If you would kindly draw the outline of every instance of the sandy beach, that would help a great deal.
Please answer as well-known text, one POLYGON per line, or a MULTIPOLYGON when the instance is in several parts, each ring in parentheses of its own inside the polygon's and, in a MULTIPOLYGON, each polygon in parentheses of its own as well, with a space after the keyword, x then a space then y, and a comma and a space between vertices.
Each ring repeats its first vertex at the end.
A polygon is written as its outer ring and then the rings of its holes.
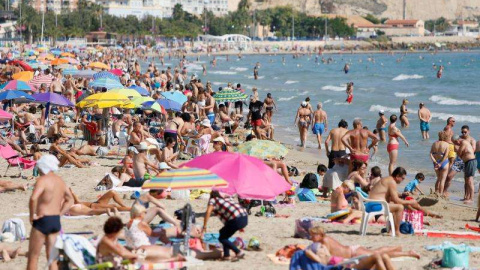
MULTIPOLYGON (((288 269, 286 265, 276 265, 267 258, 267 254, 275 253, 278 249, 288 244, 308 244, 309 240, 293 238, 295 219, 307 216, 322 216, 329 213, 329 203, 298 203, 293 207, 276 207, 277 214, 289 216, 285 218, 272 218, 249 216, 249 224, 244 233, 236 234, 247 241, 253 236, 259 239, 262 251, 248 251, 245 259, 235 263, 228 262, 206 261, 204 265, 193 269, 288 269)), ((441 256, 441 252, 431 252, 424 249, 424 245, 440 244, 444 241, 450 240, 454 243, 464 242, 473 246, 479 241, 432 238, 421 236, 403 236, 394 238, 380 234, 381 225, 369 225, 368 235, 363 237, 358 234, 360 225, 321 224, 329 235, 346 245, 361 244, 367 247, 380 247, 390 245, 400 245, 406 250, 416 250, 422 257, 419 261, 406 258, 401 258, 393 262, 398 269, 422 269, 433 259, 441 256)), ((94 187, 104 174, 119 162, 120 157, 96 158, 100 166, 92 167, 88 169, 68 168, 62 168, 58 173, 73 190, 77 193, 81 200, 94 201, 102 192, 95 191, 94 187)), ((430 209, 443 215, 444 219, 425 218, 431 225, 425 229, 438 230, 465 231, 464 227, 466 223, 477 224, 470 221, 475 215, 475 209, 440 202, 430 209)), ((25 214, 28 213, 28 199, 32 190, 24 192, 18 191, 1 194, 3 205, 0 215, 2 220, 19 216, 25 222, 28 233, 31 227, 25 214)), ((307 152, 299 151, 295 147, 287 146, 291 149, 286 159, 287 165, 295 165, 303 172, 310 172, 314 170, 319 163, 327 164, 323 153, 320 159, 311 148, 307 152)), ((82 219, 62 219, 63 232, 80 232, 90 231, 94 233, 87 237, 101 235, 102 227, 107 215, 82 219)), ((0 264, 0 269, 23 269, 26 264, 26 257, 20 257, 10 262, 0 264)), ((184 205, 187 201, 173 200, 163 200, 170 214, 184 205)), ((197 213, 205 211, 207 200, 195 200, 190 202, 197 213)), ((217 232, 221 227, 221 222, 216 218, 211 218, 209 225, 209 232, 217 232)), ((480 265, 480 254, 472 253, 470 264, 474 269, 480 265)), ((44 266, 46 262, 43 250, 39 266, 44 266)), ((122 213, 121 217, 124 222, 128 221, 129 213, 122 213)), ((28 183, 35 181, 14 178, 13 181, 28 183)), ((6 167, 4 162, 0 162, 0 171, 4 172, 6 167)), ((25 251, 28 247, 28 241, 24 241, 21 246, 25 251)), ((9 176, 17 173, 16 168, 9 169, 9 176)), ((134 201, 126 199, 126 203, 130 204, 134 201)), ((130 193, 125 193, 125 198, 129 197, 130 193)), ((302 177, 294 178, 300 182, 302 177)), ((30 170, 26 175, 32 175, 30 170)), ((260 208, 254 208, 255 213, 260 208)), ((153 222, 159 222, 158 218, 153 222)), ((201 225, 202 219, 198 219, 201 225)))

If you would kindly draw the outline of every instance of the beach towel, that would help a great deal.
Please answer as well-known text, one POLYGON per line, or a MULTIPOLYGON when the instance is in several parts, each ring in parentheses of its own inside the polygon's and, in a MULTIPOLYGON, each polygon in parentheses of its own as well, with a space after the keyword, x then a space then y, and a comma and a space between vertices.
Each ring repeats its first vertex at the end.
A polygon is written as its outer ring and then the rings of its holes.
POLYGON ((289 269, 292 270, 338 270, 342 269, 342 267, 332 266, 328 266, 315 262, 310 259, 305 255, 305 251, 301 250, 294 253, 291 259, 289 269))
POLYGON ((51 252, 49 260, 49 265, 59 256, 60 250, 64 250, 65 253, 68 257, 77 267, 81 269, 85 269, 89 265, 95 264, 95 257, 96 251, 92 244, 87 239, 83 237, 78 235, 68 234, 60 234, 57 238, 54 246, 51 252))
MULTIPOLYGON (((116 186, 118 187, 113 187, 112 190, 118 192, 131 192, 140 191, 138 192, 142 191, 142 188, 140 187, 136 187, 120 186, 116 186)), ((143 191, 147 191, 149 190, 145 190, 143 191)))
POLYGON ((22 220, 18 218, 7 219, 3 224, 2 229, 2 233, 10 233, 14 236, 14 240, 17 241, 22 241, 26 239, 26 231, 25 226, 23 220, 22 220))
POLYGON ((274 254, 267 254, 267 256, 274 264, 281 265, 289 265, 290 263, 290 259, 287 259, 283 257, 282 258, 278 257, 274 254))

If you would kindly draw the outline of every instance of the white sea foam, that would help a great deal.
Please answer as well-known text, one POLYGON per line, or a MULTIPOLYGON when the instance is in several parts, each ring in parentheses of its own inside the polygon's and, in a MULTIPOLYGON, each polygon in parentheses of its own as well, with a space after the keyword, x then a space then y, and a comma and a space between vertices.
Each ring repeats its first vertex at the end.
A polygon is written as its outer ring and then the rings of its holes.
POLYGON ((216 86, 221 85, 227 85, 227 83, 221 82, 212 82, 212 84, 216 86))
POLYGON ((198 70, 202 71, 203 69, 204 68, 200 65, 196 64, 188 64, 186 66, 188 71, 189 70, 198 70))
POLYGON ((322 103, 325 104, 332 102, 332 100, 330 99, 327 100, 322 103))
POLYGON ((290 96, 292 97, 284 98, 279 98, 278 101, 289 101, 295 98, 296 97, 298 96, 290 96))
POLYGON ((424 77, 421 75, 415 74, 413 75, 401 74, 391 80, 397 81, 413 79, 420 79, 424 77))
POLYGON ((305 91, 304 91, 298 94, 301 96, 306 95, 310 92, 307 90, 305 91))
POLYGON ((231 70, 236 70, 234 71, 242 72, 248 70, 248 68, 240 67, 230 67, 231 70))
POLYGON ((350 104, 346 102, 345 102, 335 102, 334 105, 341 106, 345 106, 350 104))
POLYGON ((293 84, 298 83, 298 81, 288 80, 283 84, 293 84))
MULTIPOLYGON (((245 76, 250 79, 254 79, 254 76, 252 75, 248 76, 245 76)), ((259 76, 258 79, 262 79, 266 76, 259 76)))
MULTIPOLYGON (((432 112, 432 117, 441 120, 446 120, 450 117, 454 117, 458 123, 459 122, 480 123, 480 117, 471 115, 457 115, 453 114, 441 113, 432 112)), ((380 105, 372 105, 369 110, 369 111, 373 112, 377 112, 381 110, 383 110, 386 112, 394 113, 398 113, 400 109, 388 107, 380 105)))
POLYGON ((416 93, 406 93, 396 92, 393 94, 397 97, 402 97, 402 98, 415 96, 418 94, 416 93))
POLYGON ((320 89, 326 91, 334 91, 339 92, 344 91, 347 89, 343 86, 339 86, 327 85, 328 86, 324 86, 320 89))
POLYGON ((480 102, 478 101, 459 100, 442 96, 440 95, 434 95, 430 97, 429 100, 435 103, 442 105, 480 105, 480 102))
POLYGON ((238 73, 234 71, 226 71, 220 70, 218 71, 209 71, 210 74, 214 74, 227 75, 234 75, 238 73))

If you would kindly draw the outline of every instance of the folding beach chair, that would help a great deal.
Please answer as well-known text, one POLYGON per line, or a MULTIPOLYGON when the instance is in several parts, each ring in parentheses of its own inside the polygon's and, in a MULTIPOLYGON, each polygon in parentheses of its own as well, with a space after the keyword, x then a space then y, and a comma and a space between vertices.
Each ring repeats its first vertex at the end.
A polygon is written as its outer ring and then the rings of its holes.
POLYGON ((8 166, 4 174, 5 177, 10 167, 18 167, 20 172, 20 177, 23 177, 23 170, 26 169, 30 169, 34 167, 36 163, 36 161, 25 158, 29 156, 22 157, 8 144, 4 144, 6 145, 0 145, 0 156, 7 161, 8 165, 8 166))

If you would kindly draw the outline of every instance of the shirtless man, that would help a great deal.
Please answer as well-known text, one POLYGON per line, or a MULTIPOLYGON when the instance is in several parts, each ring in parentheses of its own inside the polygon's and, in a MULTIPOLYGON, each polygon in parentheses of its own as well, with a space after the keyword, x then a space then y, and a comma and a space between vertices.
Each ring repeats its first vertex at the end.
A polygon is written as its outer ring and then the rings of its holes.
POLYGON ((297 111, 294 124, 298 127, 300 135, 300 147, 305 148, 307 139, 308 129, 312 121, 312 112, 308 107, 308 103, 305 101, 301 102, 301 106, 297 111))
MULTIPOLYGON (((140 145, 143 141, 148 147, 149 144, 146 140, 149 134, 145 131, 143 129, 143 125, 139 122, 135 122, 133 125, 133 129, 131 133, 130 132, 129 145, 130 146, 140 145)), ((157 160, 161 160, 161 150, 157 148, 152 148, 152 149, 147 150, 156 155, 157 160)))
POLYGON ((232 119, 228 114, 227 108, 224 104, 220 104, 219 107, 219 117, 222 123, 222 126, 224 126, 226 131, 229 134, 233 134, 239 125, 237 119, 232 119), (229 130, 226 129, 229 128, 229 130))
POLYGON ((205 91, 204 94, 206 98, 205 101, 205 107, 203 108, 205 113, 205 114, 209 120, 211 125, 214 125, 215 121, 215 115, 214 110, 215 104, 215 100, 209 91, 205 91))
POLYGON ((362 121, 358 118, 353 121, 353 130, 348 131, 341 139, 343 143, 350 151, 350 157, 351 161, 358 160, 368 163, 369 157, 369 150, 377 144, 378 140, 377 136, 370 131, 363 128, 362 121), (369 137, 372 141, 371 144, 367 146, 369 137))
POLYGON ((346 148, 342 141, 342 137, 348 132, 348 124, 343 118, 338 124, 338 128, 331 129, 325 141, 326 154, 329 160, 328 165, 328 169, 332 168, 335 164, 335 160, 342 157, 346 156, 346 148), (329 146, 330 140, 332 142, 331 151, 329 146))
POLYGON ((431 114, 430 110, 426 108, 424 103, 419 103, 418 117, 420 121, 420 128, 422 135, 422 137, 424 140, 429 139, 429 133, 430 128, 431 114))
POLYGON ((402 220, 403 216, 403 212, 404 208, 415 209, 424 212, 425 215, 434 217, 441 218, 441 216, 435 215, 424 209, 414 199, 410 200, 404 200, 400 198, 397 189, 397 184, 401 183, 406 177, 407 173, 405 169, 401 167, 397 167, 392 173, 392 175, 381 179, 374 185, 370 191, 369 195, 369 199, 378 200, 383 200, 388 202, 390 211, 393 215, 395 228, 395 232, 396 236, 400 236, 401 234, 399 230, 400 224, 402 220))
POLYGON ((61 136, 59 143, 63 143, 67 142, 70 138, 63 133, 62 128, 65 127, 65 122, 63 118, 64 117, 60 118, 59 118, 56 123, 51 126, 48 130, 47 134, 47 138, 52 142, 54 135, 57 134, 61 136))
POLYGON ((474 154, 475 150, 474 148, 475 144, 473 144, 466 139, 461 139, 458 135, 454 135, 452 139, 453 143, 458 147, 456 151, 464 163, 464 170, 465 188, 464 203, 469 204, 473 203, 474 185, 473 180, 477 166, 477 161, 474 154))
POLYGON ((157 174, 159 172, 155 164, 151 163, 148 158, 146 154, 147 150, 148 150, 148 146, 146 142, 142 142, 135 146, 138 152, 134 154, 133 161, 133 166, 134 178, 128 181, 123 184, 124 186, 137 187, 141 187, 144 181, 144 177, 147 172, 147 169, 153 171, 157 174))
POLYGON ((328 131, 328 119, 327 114, 322 108, 322 104, 320 101, 317 105, 317 110, 313 113, 314 123, 312 129, 313 134, 316 135, 318 143, 318 148, 321 149, 322 139, 322 134, 327 131, 328 131))
POLYGON ((445 127, 444 128, 445 133, 446 131, 447 138, 446 142, 450 144, 449 149, 448 160, 449 158, 449 168, 451 168, 456 158, 456 154, 454 145, 451 139, 453 136, 454 135, 453 128, 455 124, 455 120, 452 116, 447 119, 447 123, 445 127))
POLYGON ((65 88, 61 80, 61 75, 59 72, 55 78, 50 85, 50 92, 52 92, 60 95, 65 92, 65 88))
POLYGON ((36 116, 35 118, 36 111, 36 107, 34 106, 30 106, 28 110, 28 112, 20 112, 16 114, 20 117, 23 117, 23 124, 30 123, 34 125, 36 130, 38 130, 41 135, 43 135, 45 131, 45 128, 42 124, 41 126, 41 122, 36 116))
POLYGON ((267 115, 268 116, 270 121, 272 120, 273 111, 274 109, 277 110, 277 107, 275 102, 273 98, 272 97, 271 93, 267 93, 267 96, 264 101, 265 111, 267 115))
POLYGON ((378 132, 380 141, 385 142, 386 140, 387 123, 387 119, 384 114, 384 110, 380 110, 379 113, 379 119, 378 119, 376 124, 376 128, 378 132))
MULTIPOLYGON (((46 245, 46 253, 47 261, 50 257, 50 253, 51 249, 55 243, 58 233, 61 230, 60 217, 66 213, 73 203, 73 199, 65 184, 61 178, 54 173, 58 168, 59 161, 53 155, 44 155, 38 160, 37 165, 41 175, 37 180, 29 202, 30 220, 32 227, 30 236, 27 269, 34 270, 38 269, 38 260, 43 245, 46 245)), ((54 269, 58 269, 56 261, 53 261, 50 265, 50 270, 54 269)))
POLYGON ((123 126, 124 127, 128 127, 129 125, 124 121, 124 117, 121 117, 113 123, 112 128, 112 132, 115 138, 118 138, 118 133, 121 132, 123 126))

